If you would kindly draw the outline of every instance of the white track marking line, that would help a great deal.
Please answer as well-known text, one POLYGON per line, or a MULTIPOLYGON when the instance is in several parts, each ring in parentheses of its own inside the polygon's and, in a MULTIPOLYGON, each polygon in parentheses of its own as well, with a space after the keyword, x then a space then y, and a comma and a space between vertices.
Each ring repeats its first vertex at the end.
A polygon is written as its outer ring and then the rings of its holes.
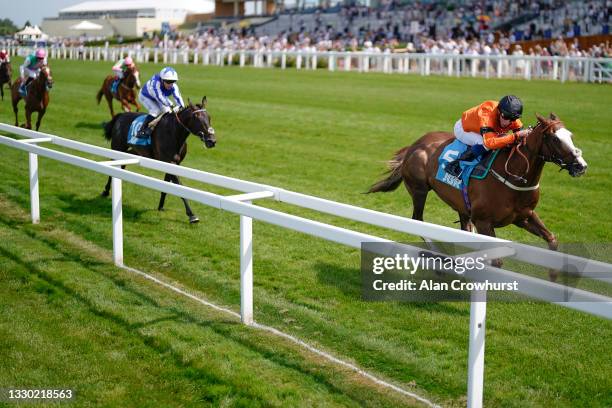
MULTIPOLYGON (((276 335, 292 342, 326 359, 331 362, 349 369, 360 375, 381 386, 388 388, 401 394, 412 398, 432 408, 440 408, 440 406, 432 402, 427 399, 393 384, 383 380, 371 374, 352 364, 338 358, 324 351, 318 349, 291 335, 269 326, 263 325, 255 322, 250 326, 276 335)), ((184 296, 202 304, 224 313, 229 314, 240 320, 241 315, 227 308, 219 306, 187 292, 175 286, 165 282, 151 275, 134 268, 126 266, 119 266, 121 268, 139 275, 184 296)))

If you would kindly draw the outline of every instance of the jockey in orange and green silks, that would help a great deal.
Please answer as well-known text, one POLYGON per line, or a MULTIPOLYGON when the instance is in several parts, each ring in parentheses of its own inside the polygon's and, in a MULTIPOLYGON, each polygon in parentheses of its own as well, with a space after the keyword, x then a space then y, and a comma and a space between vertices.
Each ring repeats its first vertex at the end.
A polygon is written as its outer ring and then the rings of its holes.
POLYGON ((43 48, 36 50, 36 52, 29 55, 25 58, 24 63, 20 66, 21 84, 19 90, 22 95, 25 96, 27 87, 31 81, 37 77, 43 67, 47 65, 46 52, 43 48))
POLYGON ((115 76, 115 79, 112 85, 111 91, 116 94, 118 86, 128 69, 131 69, 135 67, 134 61, 130 56, 126 56, 128 57, 123 58, 116 62, 112 68, 112 70, 115 76))
POLYGON ((457 177, 461 174, 460 161, 472 161, 488 150, 500 149, 521 139, 526 138, 528 130, 522 130, 523 125, 520 120, 523 110, 523 105, 520 99, 513 95, 506 95, 499 102, 491 100, 486 101, 464 112, 461 118, 455 123, 454 134, 456 138, 470 147, 462 156, 447 165, 445 169, 449 173, 457 177))

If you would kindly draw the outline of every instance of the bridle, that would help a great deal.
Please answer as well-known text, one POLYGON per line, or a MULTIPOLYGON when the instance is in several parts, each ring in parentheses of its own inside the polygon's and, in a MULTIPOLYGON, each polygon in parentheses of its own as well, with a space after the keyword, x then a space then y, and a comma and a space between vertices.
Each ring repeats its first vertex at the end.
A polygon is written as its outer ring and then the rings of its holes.
MULTIPOLYGON (((563 162, 563 158, 551 154, 549 155, 544 155, 540 153, 538 156, 541 159, 546 162, 550 162, 560 167, 559 171, 565 170, 572 166, 572 164, 567 164, 563 162)), ((550 132, 551 128, 556 125, 560 124, 562 122, 555 120, 545 125, 545 126, 542 132, 545 138, 548 132, 550 132)), ((540 121, 538 125, 542 124, 540 121)))
MULTIPOLYGON (((204 141, 204 132, 195 133, 184 124, 181 120, 178 114, 178 112, 174 112, 175 117, 177 121, 187 132, 191 134, 192 133, 200 137, 201 140, 204 141), (203 134, 198 134, 201 133, 203 134)), ((203 112, 207 112, 207 110, 203 108, 201 108, 196 110, 190 111, 190 117, 192 118, 198 113, 203 112)), ((213 128, 209 126, 207 130, 208 130, 209 135, 214 135, 214 130, 213 128)))

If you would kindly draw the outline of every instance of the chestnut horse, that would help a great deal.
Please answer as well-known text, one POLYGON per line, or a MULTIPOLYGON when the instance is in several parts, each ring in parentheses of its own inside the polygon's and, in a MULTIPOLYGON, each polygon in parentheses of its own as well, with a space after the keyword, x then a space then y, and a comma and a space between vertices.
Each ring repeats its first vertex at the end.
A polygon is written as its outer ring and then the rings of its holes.
POLYGON ((545 162, 552 162, 567 170, 572 177, 582 176, 586 172, 587 164, 582 157, 582 152, 574 146, 571 134, 555 114, 551 114, 549 119, 536 115, 539 123, 531 130, 523 145, 508 146, 500 151, 487 176, 483 180, 471 179, 468 188, 468 195, 471 209, 466 203, 461 191, 437 180, 438 158, 446 146, 454 140, 454 134, 445 132, 433 132, 426 134, 410 146, 405 147, 398 151, 389 163, 389 176, 370 187, 369 193, 394 191, 403 182, 413 200, 413 219, 423 221, 424 206, 428 192, 433 189, 440 198, 458 213, 462 230, 471 231, 474 225, 478 233, 495 237, 495 229, 514 224, 545 240, 551 250, 556 250, 558 246, 557 240, 553 233, 549 231, 534 210, 539 200, 539 182, 545 162), (520 177, 513 173, 521 173, 520 177))
MULTIPOLYGON (((156 126, 151 137, 151 146, 140 146, 128 144, 128 135, 131 123, 141 114, 130 112, 120 113, 104 126, 105 138, 111 141, 111 149, 126 152, 178 165, 182 162, 187 153, 187 137, 191 134, 197 135, 207 148, 213 148, 216 143, 215 133, 210 124, 211 120, 206 108, 206 97, 203 97, 201 104, 193 105, 190 101, 187 107, 183 108, 178 112, 165 114, 156 126)), ((186 198, 182 198, 185 208, 190 223, 196 223, 200 220, 193 213, 186 198)), ((179 177, 171 174, 166 174, 164 180, 181 185, 179 177)), ((109 177, 101 196, 108 196, 111 184, 111 177, 109 177)), ((157 210, 163 210, 166 194, 162 192, 157 210)))
POLYGON ((139 76, 139 71, 135 68, 128 68, 125 73, 118 86, 116 94, 112 92, 112 85, 115 79, 115 75, 108 75, 103 82, 102 86, 98 92, 96 97, 98 104, 100 103, 103 95, 107 101, 111 113, 111 117, 115 116, 113 106, 113 98, 117 99, 120 102, 124 112, 130 112, 131 110, 130 105, 135 105, 136 111, 140 111, 140 105, 137 100, 135 88, 139 90, 141 86, 139 76))
MULTIPOLYGON (((47 66, 41 68, 39 75, 28 84, 27 94, 25 98, 25 111, 26 123, 21 126, 31 130, 31 116, 33 112, 38 112, 36 126, 36 130, 39 130, 40 124, 49 103, 49 91, 53 85, 53 81, 50 68, 47 66)), ((18 104, 22 97, 18 90, 23 79, 19 78, 12 84, 11 90, 12 94, 12 104, 15 115, 15 126, 18 126, 18 104)))
POLYGON ((7 82, 10 90, 11 84, 12 68, 10 62, 4 62, 0 64, 0 95, 2 100, 4 100, 4 84, 7 82))

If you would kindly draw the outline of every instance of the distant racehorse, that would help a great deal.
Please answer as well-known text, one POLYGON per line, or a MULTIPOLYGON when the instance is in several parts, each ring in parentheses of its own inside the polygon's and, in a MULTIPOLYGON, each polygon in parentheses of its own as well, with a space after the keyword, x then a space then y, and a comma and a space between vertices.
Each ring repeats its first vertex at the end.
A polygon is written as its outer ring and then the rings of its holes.
MULTIPOLYGON (((206 97, 203 97, 201 104, 193 105, 190 101, 188 106, 182 109, 177 113, 168 113, 159 121, 152 135, 150 146, 128 145, 128 133, 132 122, 140 115, 130 112, 118 114, 104 126, 106 140, 111 140, 111 146, 113 150, 132 153, 142 156, 179 165, 187 154, 187 137, 191 134, 198 136, 204 143, 207 148, 213 148, 216 143, 214 130, 211 126, 211 120, 206 108, 206 97)), ((193 213, 187 200, 183 198, 186 212, 190 223, 196 223, 200 220, 193 213)), ((178 175, 166 174, 164 180, 181 185, 178 175)), ((158 210, 163 210, 166 193, 161 193, 158 210)), ((104 196, 108 196, 111 182, 110 176, 102 194, 104 196)))
MULTIPOLYGON (((36 130, 39 130, 40 124, 49 103, 49 91, 53 85, 53 81, 50 68, 47 65, 40 70, 38 77, 29 83, 27 89, 27 94, 25 98, 25 111, 26 123, 21 126, 31 129, 31 116, 33 112, 38 112, 36 126, 36 130)), ((15 126, 18 126, 18 104, 22 97, 19 92, 19 88, 23 79, 19 78, 12 84, 11 90, 12 94, 12 104, 15 115, 15 126)))
MULTIPOLYGON (((480 234, 495 236, 494 229, 514 224, 547 241, 549 248, 555 250, 558 246, 557 240, 553 233, 549 231, 534 210, 539 200, 539 182, 545 162, 552 162, 567 170, 572 177, 580 176, 586 172, 587 164, 582 157, 582 152, 573 145, 572 135, 556 115, 551 114, 549 120, 536 114, 538 122, 527 138, 524 146, 516 145, 501 150, 491 168, 499 175, 505 179, 504 183, 496 178, 491 171, 483 180, 471 179, 467 192, 472 209, 468 209, 461 191, 437 180, 438 158, 446 146, 454 140, 453 134, 444 132, 434 132, 426 134, 410 146, 405 147, 398 151, 389 163, 390 175, 372 186, 368 192, 387 192, 395 190, 403 181, 413 200, 413 219, 422 221, 425 203, 428 192, 433 189, 441 199, 458 212, 462 229, 472 231, 472 223, 480 234), (521 177, 513 176, 513 173, 522 173, 521 177), (524 183, 517 182, 519 178, 524 179, 524 183)), ((556 278, 551 272, 551 278, 556 278)))
POLYGON ((102 86, 98 92, 96 98, 99 105, 103 95, 107 101, 110 110, 111 116, 114 116, 113 102, 113 98, 117 99, 120 103, 125 113, 131 111, 130 105, 134 105, 136 111, 140 111, 140 105, 137 100, 135 88, 140 89, 139 71, 135 68, 128 68, 123 79, 120 80, 116 93, 112 93, 112 85, 115 80, 115 75, 108 75, 103 82, 102 86))
POLYGON ((3 88, 5 83, 9 83, 8 84, 10 90, 11 84, 12 68, 10 62, 5 62, 0 64, 0 91, 1 99, 4 100, 4 90, 3 88))

